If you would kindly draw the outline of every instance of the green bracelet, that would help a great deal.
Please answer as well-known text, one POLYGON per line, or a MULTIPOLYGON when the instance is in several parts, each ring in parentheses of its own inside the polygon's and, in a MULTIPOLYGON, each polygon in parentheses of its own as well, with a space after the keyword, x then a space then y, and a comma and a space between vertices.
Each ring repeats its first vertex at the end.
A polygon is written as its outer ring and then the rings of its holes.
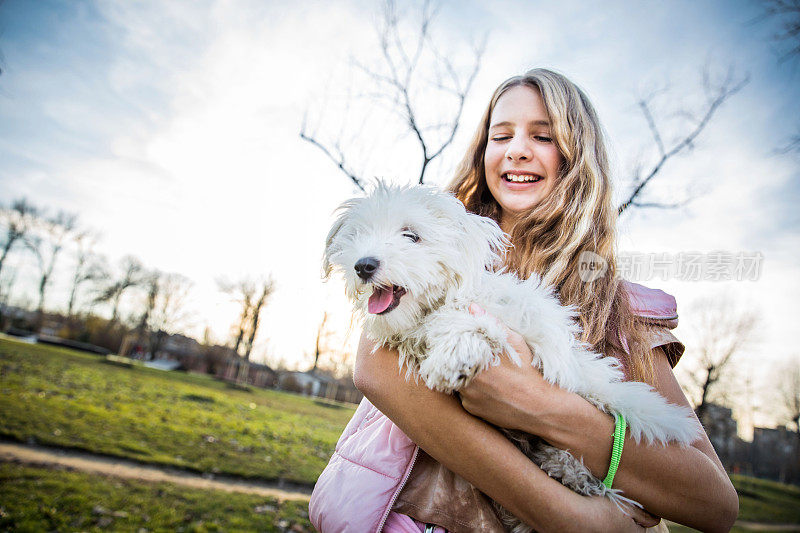
POLYGON ((607 475, 603 482, 606 487, 610 489, 612 486, 613 480, 619 465, 623 448, 626 429, 626 423, 623 415, 615 413, 615 428, 611 459, 607 475))

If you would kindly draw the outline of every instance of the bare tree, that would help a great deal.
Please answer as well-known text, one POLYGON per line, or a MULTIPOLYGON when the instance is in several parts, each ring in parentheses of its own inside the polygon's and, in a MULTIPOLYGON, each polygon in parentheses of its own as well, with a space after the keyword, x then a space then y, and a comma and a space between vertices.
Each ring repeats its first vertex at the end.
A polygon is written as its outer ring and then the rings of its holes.
POLYGON ((312 373, 318 369, 321 355, 327 350, 326 342, 329 335, 329 332, 326 326, 329 314, 324 312, 318 328, 315 345, 314 365, 311 370, 312 373))
POLYGON ((135 335, 138 341, 143 342, 147 334, 149 325, 157 304, 157 299, 159 295, 161 278, 163 274, 157 270, 153 270, 142 274, 140 286, 146 290, 142 312, 135 328, 135 335))
POLYGON ((241 310, 238 320, 234 325, 235 335, 235 339, 233 347, 233 351, 238 357, 239 353, 239 348, 242 344, 247 330, 248 322, 250 321, 253 302, 255 298, 256 288, 255 282, 249 278, 243 278, 234 282, 229 281, 224 278, 218 278, 217 284, 220 291, 230 296, 232 300, 239 304, 241 310))
MULTIPOLYGON (((779 48, 779 62, 783 63, 800 57, 800 0, 763 0, 761 4, 764 11, 757 21, 774 19, 780 22, 780 30, 773 37, 779 48)), ((800 151, 800 128, 798 128, 782 147, 776 150, 780 153, 796 152, 800 151)))
POLYGON ((48 217, 40 217, 37 222, 36 232, 32 234, 26 239, 26 243, 36 258, 40 273, 38 289, 37 320, 36 327, 37 331, 42 327, 46 290, 51 280, 55 265, 65 245, 65 241, 71 236, 76 229, 77 223, 77 215, 60 211, 56 215, 48 217))
POLYGON ((221 291, 229 295, 242 307, 237 323, 234 324, 235 338, 233 349, 234 353, 239 356, 239 347, 243 345, 246 352, 239 362, 236 382, 245 383, 249 374, 250 356, 260 324, 260 314, 269 297, 274 292, 275 284, 273 278, 269 277, 255 281, 249 278, 244 278, 234 282, 230 282, 224 279, 218 279, 217 284, 221 291))
POLYGON ((184 326, 189 316, 184 307, 192 284, 190 280, 184 276, 176 273, 167 274, 156 272, 151 277, 150 290, 148 296, 148 306, 150 306, 151 298, 153 303, 147 324, 150 333, 149 342, 149 351, 155 357, 167 336, 177 333, 179 329, 184 326))
POLYGON ((260 325, 259 321, 261 312, 269 296, 274 292, 275 284, 272 278, 259 280, 258 285, 259 298, 254 302, 250 314, 249 335, 245 345, 245 360, 249 361, 254 342, 260 325))
POLYGON ((17 243, 24 243, 26 238, 33 228, 35 222, 38 218, 39 212, 38 208, 27 202, 26 198, 22 198, 12 202, 9 207, 0 208, 0 225, 5 226, 5 239, 0 256, 0 273, 1 275, 5 261, 13 247, 17 243))
POLYGON ((732 362, 737 354, 750 345, 760 321, 759 314, 752 309, 743 307, 728 296, 702 298, 694 303, 691 315, 695 333, 693 343, 689 343, 687 353, 696 363, 698 367, 692 378, 697 391, 695 414, 702 420, 708 404, 713 400, 715 387, 729 370, 732 362))
MULTIPOLYGON (((473 48, 473 61, 468 68, 458 68, 434 41, 432 30, 437 8, 431 1, 426 0, 421 7, 421 12, 413 31, 406 32, 406 19, 393 0, 386 0, 383 5, 382 19, 377 28, 379 49, 381 54, 380 64, 373 68, 354 60, 354 68, 368 79, 371 87, 367 95, 371 107, 382 107, 398 120, 416 141, 420 149, 420 165, 418 183, 423 184, 428 166, 452 143, 459 126, 465 102, 480 67, 487 40, 483 39, 473 48), (435 94, 447 100, 444 105, 432 107, 427 105, 435 94)), ((364 192, 364 179, 353 169, 347 156, 348 148, 344 146, 344 135, 341 131, 333 141, 323 140, 316 132, 309 129, 306 112, 301 128, 300 137, 318 148, 360 189, 364 192)))
POLYGON ((788 477, 796 481, 800 475, 800 437, 800 357, 795 355, 783 364, 778 366, 774 378, 775 386, 775 392, 777 396, 779 421, 784 423, 788 421, 794 427, 796 439, 793 444, 794 448, 793 452, 786 464, 788 477))
POLYGON ((655 94, 639 100, 638 105, 647 124, 658 154, 655 162, 645 170, 642 165, 638 165, 631 180, 631 190, 627 197, 617 208, 620 215, 630 208, 675 208, 687 204, 689 198, 669 203, 645 200, 642 198, 647 187, 662 171, 669 161, 679 155, 692 149, 698 136, 703 132, 721 106, 744 87, 749 81, 748 77, 736 76, 732 68, 728 69, 725 75, 720 80, 715 80, 708 66, 703 70, 703 84, 706 100, 702 111, 694 113, 684 112, 688 127, 684 130, 688 133, 674 140, 667 140, 652 111, 655 94))
POLYGON ((780 54, 780 61, 782 62, 800 55, 800 0, 763 0, 761 5, 764 11, 760 18, 765 19, 774 19, 780 21, 780 30, 772 37, 776 42, 785 47, 780 54))
POLYGON ((352 363, 351 365, 352 353, 345 348, 346 340, 337 347, 331 342, 332 333, 329 322, 330 315, 324 311, 318 327, 315 344, 314 356, 314 363, 310 372, 314 373, 320 371, 328 374, 336 378, 340 378, 352 372, 352 363))
POLYGON ((88 231, 84 231, 74 235, 75 251, 75 256, 76 262, 72 277, 70 293, 68 304, 67 313, 68 318, 72 319, 78 293, 81 286, 88 282, 95 282, 107 279, 108 275, 107 269, 104 260, 98 254, 94 253, 93 248, 96 242, 97 236, 88 231))
POLYGON ((96 302, 110 302, 112 306, 112 312, 109 324, 112 325, 117 322, 119 315, 119 307, 122 295, 129 289, 143 283, 146 272, 141 262, 135 257, 129 255, 124 257, 120 261, 120 276, 115 279, 110 279, 110 283, 102 289, 95 299, 96 302))
POLYGON ((779 396, 780 405, 783 411, 784 420, 789 420, 794 426, 798 439, 800 443, 800 359, 796 356, 779 368, 779 372, 776 377, 777 386, 776 389, 779 396))

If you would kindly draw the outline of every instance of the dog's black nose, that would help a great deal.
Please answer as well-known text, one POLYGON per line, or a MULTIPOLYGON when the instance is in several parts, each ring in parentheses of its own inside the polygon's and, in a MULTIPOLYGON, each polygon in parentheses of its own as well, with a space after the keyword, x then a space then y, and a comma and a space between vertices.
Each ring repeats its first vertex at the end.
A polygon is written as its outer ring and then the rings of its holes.
POLYGON ((357 261, 354 267, 358 275, 362 280, 367 281, 375 272, 379 268, 380 263, 375 257, 364 257, 357 261))

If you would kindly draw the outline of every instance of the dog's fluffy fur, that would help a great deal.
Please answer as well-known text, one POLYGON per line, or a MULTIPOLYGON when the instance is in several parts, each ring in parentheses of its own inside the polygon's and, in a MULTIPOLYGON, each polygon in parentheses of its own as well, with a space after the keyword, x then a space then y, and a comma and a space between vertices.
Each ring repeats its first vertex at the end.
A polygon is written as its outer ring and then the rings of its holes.
MULTIPOLYGON (((544 286, 535 275, 524 281, 512 274, 493 271, 509 243, 496 222, 467 212, 461 203, 452 196, 428 187, 393 187, 379 182, 368 196, 345 201, 328 236, 323 261, 325 277, 335 268, 343 272, 347 293, 357 311, 365 315, 366 334, 378 344, 398 349, 401 367, 422 378, 428 387, 448 393, 466 386, 477 373, 498 362, 503 353, 520 365, 519 356, 508 342, 505 330, 492 316, 523 336, 533 355, 533 364, 539 368, 546 380, 583 397, 607 413, 622 413, 629 425, 629 433, 637 442, 690 444, 699 434, 699 427, 688 409, 670 404, 645 383, 626 382, 619 361, 593 352, 580 338, 575 310, 561 305, 551 288, 544 286), (374 291, 393 290, 393 301, 387 313, 368 314, 368 301, 374 291), (376 270, 365 281, 354 266, 365 257, 378 262, 376 270), (468 310, 474 301, 489 313, 474 317, 468 310)), ((617 489, 609 490, 571 453, 549 446, 535 437, 507 431, 512 440, 547 473, 579 493, 587 495, 605 495, 617 502, 635 503, 621 495, 617 489)), ((532 531, 510 515, 508 524, 515 531, 532 531)))

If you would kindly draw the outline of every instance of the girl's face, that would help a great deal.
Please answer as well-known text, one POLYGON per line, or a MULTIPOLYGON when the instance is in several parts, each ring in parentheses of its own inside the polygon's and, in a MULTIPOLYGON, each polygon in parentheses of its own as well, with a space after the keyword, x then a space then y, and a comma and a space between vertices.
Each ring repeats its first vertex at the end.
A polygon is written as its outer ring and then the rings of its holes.
POLYGON ((517 218, 531 209, 551 192, 556 182, 563 159, 552 138, 548 115, 538 90, 521 85, 510 88, 500 97, 491 113, 488 137, 484 160, 486 180, 490 191, 501 208, 501 227, 508 232, 517 218))

